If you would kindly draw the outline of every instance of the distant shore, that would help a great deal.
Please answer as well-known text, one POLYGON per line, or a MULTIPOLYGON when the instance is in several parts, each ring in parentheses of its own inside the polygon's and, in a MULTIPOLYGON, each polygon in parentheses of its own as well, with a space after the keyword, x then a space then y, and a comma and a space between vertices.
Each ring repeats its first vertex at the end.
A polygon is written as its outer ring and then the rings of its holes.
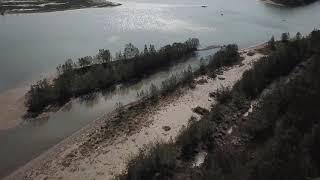
POLYGON ((38 0, 28 0, 24 1, 14 0, 3 0, 0 4, 0 11, 1 15, 10 14, 34 13, 38 13, 51 12, 60 11, 71 10, 87 8, 97 8, 110 7, 119 6, 122 4, 101 0, 79 0, 75 1, 69 0, 42 0, 44 1, 38 0))
POLYGON ((267 4, 269 4, 277 6, 286 6, 283 4, 277 3, 271 0, 260 0, 263 2, 267 4))

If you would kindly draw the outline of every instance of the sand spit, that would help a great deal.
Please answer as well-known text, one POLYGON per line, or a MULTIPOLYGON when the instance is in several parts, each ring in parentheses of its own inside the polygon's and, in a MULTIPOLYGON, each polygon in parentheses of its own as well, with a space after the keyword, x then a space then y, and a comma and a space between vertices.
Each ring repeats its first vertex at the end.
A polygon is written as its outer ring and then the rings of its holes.
MULTIPOLYGON (((241 78, 243 73, 251 67, 252 63, 264 55, 257 53, 251 56, 246 55, 246 52, 255 50, 254 46, 240 51, 244 59, 242 64, 226 69, 223 74, 214 79, 204 76, 198 78, 201 79, 206 79, 207 83, 197 84, 196 89, 186 89, 176 96, 161 99, 159 103, 154 106, 149 104, 143 107, 142 114, 129 115, 130 123, 121 123, 115 127, 118 133, 110 137, 103 137, 99 136, 100 131, 115 133, 111 128, 106 127, 106 124, 111 123, 113 118, 117 117, 121 113, 113 112, 95 121, 63 141, 12 174, 4 179, 106 179, 110 179, 116 174, 120 173, 125 170, 127 160, 138 152, 138 150, 148 144, 159 141, 165 141, 174 140, 177 135, 182 128, 187 125, 188 121, 191 116, 200 117, 191 110, 198 106, 207 109, 216 101, 209 97, 209 93, 214 92, 222 86, 232 86, 241 78), (88 144, 92 146, 85 146, 88 144), (93 148, 83 148, 88 147, 93 148)), ((137 104, 133 103, 125 107, 128 111, 137 104)))

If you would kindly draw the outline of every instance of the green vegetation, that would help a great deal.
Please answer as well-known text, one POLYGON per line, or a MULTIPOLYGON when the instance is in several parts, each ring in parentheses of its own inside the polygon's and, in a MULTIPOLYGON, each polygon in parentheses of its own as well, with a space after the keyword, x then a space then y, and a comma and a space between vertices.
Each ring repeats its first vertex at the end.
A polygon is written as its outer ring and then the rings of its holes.
POLYGON ((120 176, 118 178, 119 180, 134 179, 136 180, 141 179, 166 179, 170 177, 175 173, 177 152, 176 154, 175 146, 172 143, 164 144, 157 143, 157 144, 149 146, 150 147, 140 151, 139 155, 133 160, 128 163, 128 171, 126 175, 120 176))
MULTIPOLYGON (((199 39, 190 39, 183 43, 176 43, 162 47, 157 51, 152 44, 149 49, 145 48, 141 54, 138 49, 131 44, 125 46, 124 53, 118 52, 114 61, 112 61, 111 53, 107 50, 101 49, 96 58, 88 57, 80 58, 77 64, 70 59, 63 64, 58 66, 57 69, 58 76, 51 82, 46 79, 44 79, 31 86, 30 90, 27 94, 27 99, 26 103, 29 113, 40 113, 44 108, 53 103, 63 103, 69 99, 77 96, 101 89, 109 88, 118 83, 128 82, 152 73, 175 62, 181 58, 195 51, 199 43, 199 39), (94 60, 100 63, 93 63, 94 60)), ((163 84, 163 88, 170 92, 175 81, 174 77, 163 84)), ((189 79, 193 77, 185 77, 189 79)))
MULTIPOLYGON (((289 40, 283 41, 283 40, 275 45, 270 46, 277 46, 275 51, 271 52, 269 56, 261 58, 258 62, 256 62, 251 70, 247 71, 243 74, 242 80, 238 82, 235 86, 239 92, 244 93, 245 96, 253 99, 257 97, 261 92, 268 85, 277 78, 281 76, 287 75, 295 66, 304 60, 310 58, 312 53, 310 48, 312 38, 296 38, 290 42, 289 40)), ((284 33, 285 39, 287 39, 287 33, 284 33)))
POLYGON ((320 74, 320 58, 319 54, 314 54, 308 61, 304 68, 303 72, 289 82, 278 86, 272 93, 264 97, 260 107, 251 117, 251 123, 243 127, 251 138, 251 142, 262 143, 264 148, 259 157, 250 167, 252 170, 249 179, 268 179, 272 178, 277 180, 284 179, 291 179, 293 180, 304 179, 308 177, 316 177, 320 176, 320 159, 318 153, 320 149, 319 143, 320 137, 320 131, 319 126, 320 114, 318 108, 320 105, 320 83, 318 78, 320 74))
POLYGON ((160 87, 155 86, 157 85, 152 84, 150 85, 149 90, 143 91, 137 93, 137 96, 142 98, 145 100, 151 100, 155 102, 157 102, 160 97, 160 96, 164 96, 174 92, 174 91, 180 87, 188 85, 190 86, 193 82, 194 74, 195 74, 192 70, 191 66, 189 64, 188 68, 177 74, 172 75, 168 78, 162 81, 160 87))
POLYGON ((183 129, 175 144, 159 144, 151 149, 156 154, 156 149, 167 148, 166 155, 173 155, 164 159, 170 159, 170 163, 155 163, 157 166, 141 162, 154 162, 155 157, 160 157, 162 153, 151 155, 147 153, 140 153, 138 157, 131 160, 128 167, 128 173, 121 175, 121 179, 131 180, 158 179, 244 179, 252 180, 257 179, 300 179, 313 179, 320 176, 320 130, 319 125, 320 115, 319 111, 320 103, 320 82, 318 78, 320 74, 320 30, 314 30, 308 37, 302 37, 298 34, 295 38, 287 41, 275 42, 272 53, 254 64, 253 69, 246 72, 241 80, 236 84, 232 90, 222 89, 216 96, 220 97, 219 103, 213 107, 208 115, 202 117, 200 121, 191 121, 187 128, 183 129), (201 148, 206 150, 208 155, 203 165, 199 168, 192 168, 190 162, 201 148), (260 98, 259 105, 246 117, 242 116, 249 108, 249 103, 260 95, 273 82, 272 90, 260 98), (226 130, 234 125, 238 125, 238 131, 231 136, 226 135, 226 130), (152 166, 152 173, 143 173, 152 166), (290 73, 289 79, 282 78, 290 73), (149 175, 143 177, 141 173, 149 175))
POLYGON ((216 53, 211 57, 210 56, 210 61, 208 67, 211 70, 215 70, 224 66, 229 66, 233 65, 238 62, 239 62, 240 58, 240 56, 238 52, 238 46, 235 44, 231 44, 224 47, 216 53))

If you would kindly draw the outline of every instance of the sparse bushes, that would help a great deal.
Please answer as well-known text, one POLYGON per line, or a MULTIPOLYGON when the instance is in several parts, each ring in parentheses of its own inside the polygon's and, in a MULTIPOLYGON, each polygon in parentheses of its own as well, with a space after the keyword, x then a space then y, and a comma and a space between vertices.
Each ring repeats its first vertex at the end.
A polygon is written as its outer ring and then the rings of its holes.
POLYGON ((190 83, 192 82, 194 78, 194 74, 190 65, 189 65, 186 71, 185 69, 182 73, 181 78, 181 83, 186 84, 190 83))
POLYGON ((199 73, 202 75, 206 74, 207 72, 207 66, 204 61, 205 60, 201 58, 200 61, 199 73))
POLYGON ((151 99, 155 100, 156 102, 158 100, 160 93, 159 89, 156 85, 152 84, 151 83, 150 90, 150 95, 151 99))
POLYGON ((156 143, 158 144, 153 144, 148 147, 141 149, 138 155, 134 159, 130 160, 127 166, 127 172, 123 175, 118 176, 116 179, 121 180, 147 180, 156 179, 154 180, 170 179, 173 175, 176 169, 176 165, 177 151, 172 143, 168 143, 164 144, 156 143))
POLYGON ((209 144, 212 145, 213 139, 213 123, 206 118, 204 118, 199 121, 194 121, 190 122, 188 126, 181 131, 177 138, 177 143, 181 148, 181 157, 185 160, 190 160, 194 155, 197 151, 198 145, 201 143, 209 145, 209 144))
POLYGON ((170 78, 163 81, 162 80, 161 89, 164 94, 169 93, 175 90, 178 83, 178 80, 176 75, 172 75, 170 78))
POLYGON ((215 96, 217 100, 220 104, 224 104, 228 102, 232 99, 232 93, 229 87, 223 87, 223 85, 220 89, 219 88, 215 94, 215 96))

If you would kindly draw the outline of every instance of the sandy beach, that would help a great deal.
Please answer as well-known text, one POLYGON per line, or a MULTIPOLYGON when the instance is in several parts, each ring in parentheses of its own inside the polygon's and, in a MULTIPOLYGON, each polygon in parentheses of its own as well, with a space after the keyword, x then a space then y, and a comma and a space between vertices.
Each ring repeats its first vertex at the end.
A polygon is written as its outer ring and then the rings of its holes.
MULTIPOLYGON (((197 85, 195 89, 183 89, 182 93, 172 98, 164 98, 154 107, 145 106, 141 115, 135 115, 136 119, 129 123, 129 133, 117 133, 112 135, 112 138, 102 138, 95 135, 100 133, 104 127, 106 122, 116 116, 116 112, 112 112, 111 114, 107 114, 91 123, 90 124, 66 139, 13 173, 4 179, 104 179, 111 179, 115 175, 124 171, 128 160, 137 153, 139 149, 144 147, 149 144, 159 141, 165 141, 174 140, 182 128, 187 125, 191 116, 199 118, 199 116, 191 110, 198 106, 209 109, 211 105, 215 103, 215 100, 209 97, 209 93, 217 91, 222 86, 227 86, 231 87, 241 78, 243 73, 251 67, 252 63, 262 57, 262 54, 256 53, 252 56, 248 56, 246 53, 255 50, 264 46, 264 43, 259 45, 240 50, 240 52, 244 58, 242 64, 224 70, 223 74, 214 79, 204 76, 198 77, 198 79, 206 79, 207 83, 197 85), (93 148, 86 150, 83 146, 93 141, 92 138, 96 140, 97 144, 93 144, 93 148), (169 130, 163 127, 170 127, 169 130)), ((133 103, 125 107, 130 111, 135 104, 133 103)), ((127 132, 126 129, 121 128, 123 132, 127 132)))

